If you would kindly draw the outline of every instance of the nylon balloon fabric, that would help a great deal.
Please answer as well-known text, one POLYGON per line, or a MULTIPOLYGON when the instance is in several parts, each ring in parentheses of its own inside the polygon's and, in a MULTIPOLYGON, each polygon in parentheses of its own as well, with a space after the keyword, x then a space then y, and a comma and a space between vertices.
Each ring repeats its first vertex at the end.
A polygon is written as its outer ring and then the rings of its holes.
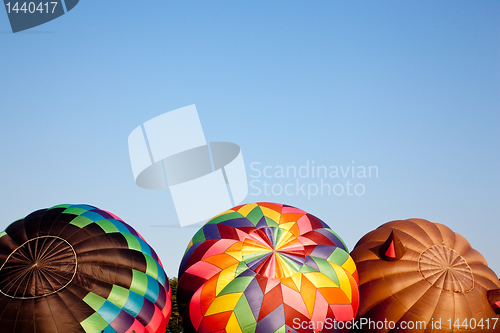
POLYGON ((11 224, 0 235, 0 332, 5 333, 60 333, 77 332, 96 333, 100 332, 113 333, 164 333, 170 316, 171 298, 169 282, 157 254, 133 228, 113 214, 89 205, 59 205, 46 209, 38 210, 11 224))
POLYGON ((179 309, 183 315, 185 332, 226 332, 230 333, 249 332, 267 333, 274 332, 336 332, 334 321, 352 320, 356 314, 359 302, 356 267, 341 239, 320 219, 299 209, 287 205, 261 202, 237 206, 211 219, 196 233, 188 246, 180 267, 177 294, 179 309))
POLYGON ((375 332, 379 333, 400 332, 500 332, 500 283, 495 273, 488 267, 485 259, 478 251, 474 250, 465 238, 444 225, 420 219, 389 221, 361 238, 351 253, 358 269, 360 281, 360 306, 357 319, 366 323, 358 332, 375 332))

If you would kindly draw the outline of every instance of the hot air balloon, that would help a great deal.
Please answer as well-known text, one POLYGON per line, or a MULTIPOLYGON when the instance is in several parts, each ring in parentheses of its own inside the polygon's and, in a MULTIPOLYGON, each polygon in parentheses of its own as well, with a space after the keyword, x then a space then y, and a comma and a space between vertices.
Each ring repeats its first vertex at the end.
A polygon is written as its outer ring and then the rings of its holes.
POLYGON ((336 332, 336 321, 348 321, 355 317, 359 303, 356 267, 341 239, 320 219, 299 209, 281 204, 263 202, 247 204, 235 207, 211 219, 196 233, 187 248, 180 267, 177 294, 179 309, 182 314, 185 332, 226 332, 230 333, 249 332, 336 332))
POLYGON ((394 221, 386 223, 362 237, 351 253, 358 270, 360 282, 360 304, 357 321, 365 324, 359 327, 362 332, 500 332, 500 297, 498 276, 487 266, 486 260, 478 251, 474 250, 465 238, 444 225, 421 219, 411 219, 394 221))
POLYGON ((11 224, 0 235, 0 329, 2 333, 18 332, 41 333, 97 332, 138 333, 164 333, 169 319, 171 308, 169 282, 156 253, 135 230, 113 214, 89 205, 59 205, 46 209, 38 210, 11 224))

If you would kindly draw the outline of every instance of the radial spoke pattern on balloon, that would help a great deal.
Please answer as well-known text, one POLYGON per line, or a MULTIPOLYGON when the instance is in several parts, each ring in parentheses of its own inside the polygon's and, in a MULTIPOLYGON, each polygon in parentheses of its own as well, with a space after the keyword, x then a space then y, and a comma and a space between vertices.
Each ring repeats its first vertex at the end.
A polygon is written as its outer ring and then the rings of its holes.
POLYGON ((0 290, 4 293, 0 297, 0 325, 2 332, 27 331, 40 333, 65 332, 109 332, 164 333, 171 311, 169 282, 160 261, 155 252, 134 229, 113 214, 89 205, 61 205, 35 212, 11 224, 0 236, 0 290), (19 315, 12 315, 10 309, 25 308, 19 315), (43 298, 45 302, 27 303, 32 299, 43 298))
POLYGON ((467 261, 454 250, 444 246, 433 246, 422 253, 419 259, 419 270, 427 281, 433 285, 444 290, 462 293, 471 291, 474 286, 474 278, 467 261))
POLYGON ((63 239, 56 237, 46 236, 29 240, 14 251, 4 263, 0 270, 0 291, 5 295, 15 298, 22 299, 35 298, 45 296, 54 293, 63 288, 71 281, 76 273, 76 254, 70 244, 63 239))
POLYGON ((356 315, 358 303, 357 270, 341 239, 322 221, 314 216, 294 207, 272 203, 254 203, 235 207, 213 218, 195 234, 186 251, 179 271, 178 304, 184 315, 185 332, 213 332, 217 331, 236 332, 303 332, 294 325, 294 319, 302 322, 323 321, 327 319, 350 320, 356 315))

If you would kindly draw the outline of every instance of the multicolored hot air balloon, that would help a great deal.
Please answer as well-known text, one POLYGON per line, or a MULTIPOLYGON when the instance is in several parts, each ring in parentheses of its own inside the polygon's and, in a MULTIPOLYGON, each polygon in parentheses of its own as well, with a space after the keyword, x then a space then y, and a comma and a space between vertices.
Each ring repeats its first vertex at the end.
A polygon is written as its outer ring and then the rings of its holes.
POLYGON ((97 332, 138 333, 164 333, 169 319, 171 308, 169 281, 155 252, 134 229, 113 214, 88 205, 60 205, 36 211, 10 225, 0 235, 0 329, 2 333, 20 332, 41 333, 97 332))
POLYGON ((360 332, 493 332, 500 332, 500 284, 496 275, 487 265, 486 261, 480 253, 472 248, 467 240, 444 225, 421 219, 408 219, 389 222, 370 232, 361 239, 350 254, 356 263, 360 280, 360 306, 358 314, 359 321, 363 320, 365 325, 361 327, 360 332), (367 326, 371 321, 372 327, 367 326))
POLYGON ((183 315, 185 332, 226 332, 230 333, 267 332, 335 332, 335 321, 349 321, 355 317, 359 303, 356 267, 341 239, 320 219, 297 208, 275 203, 252 203, 235 207, 211 219, 197 232, 188 246, 180 267, 177 294, 179 309, 183 315))

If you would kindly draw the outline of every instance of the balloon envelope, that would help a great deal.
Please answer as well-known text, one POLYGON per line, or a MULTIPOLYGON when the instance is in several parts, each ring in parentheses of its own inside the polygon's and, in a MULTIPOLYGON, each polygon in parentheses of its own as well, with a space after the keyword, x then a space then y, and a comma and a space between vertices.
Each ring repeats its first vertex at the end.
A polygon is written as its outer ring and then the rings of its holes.
POLYGON ((500 318, 495 312, 493 300, 500 299, 495 292, 500 286, 497 275, 487 266, 486 260, 480 253, 473 249, 467 240, 444 225, 421 219, 409 219, 389 222, 363 236, 351 253, 358 269, 360 281, 360 303, 358 318, 375 323, 392 322, 396 325, 394 330, 387 325, 378 327, 365 325, 361 332, 474 332, 478 331, 491 332, 500 332, 500 318))
POLYGON ((163 333, 168 322, 171 308, 169 282, 158 257, 154 251, 135 230, 113 214, 88 205, 60 205, 34 212, 8 226, 0 235, 0 329, 2 333, 17 332, 44 333, 65 332, 108 332, 163 333))
POLYGON ((333 320, 350 320, 355 317, 358 305, 357 270, 342 240, 320 219, 299 209, 286 205, 271 203, 253 203, 235 207, 215 217, 204 225, 194 236, 187 249, 180 268, 177 298, 186 332, 284 332, 334 332, 333 320))

